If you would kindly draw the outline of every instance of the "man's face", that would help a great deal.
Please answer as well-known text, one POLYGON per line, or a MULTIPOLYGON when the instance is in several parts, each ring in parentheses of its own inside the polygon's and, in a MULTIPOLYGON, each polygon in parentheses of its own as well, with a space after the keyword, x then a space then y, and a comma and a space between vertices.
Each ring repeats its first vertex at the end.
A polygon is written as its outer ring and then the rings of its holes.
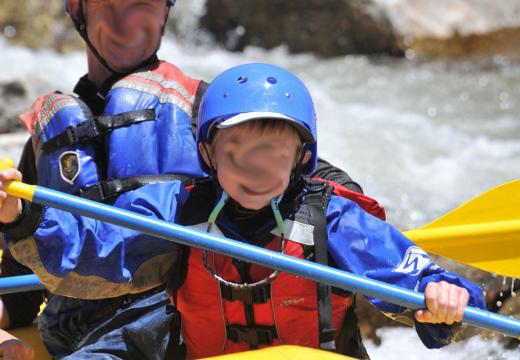
POLYGON ((162 29, 166 20, 168 8, 165 0, 85 0, 84 7, 88 37, 101 56, 112 69, 123 72, 134 68, 153 55, 159 44, 162 34, 162 29))
POLYGON ((239 128, 219 129, 214 141, 212 161, 216 168, 219 182, 223 189, 244 208, 252 210, 258 210, 269 204, 271 200, 285 191, 288 186, 292 172, 301 143, 300 139, 295 130, 287 128, 280 132, 272 133, 262 133, 258 131, 243 131, 239 128))

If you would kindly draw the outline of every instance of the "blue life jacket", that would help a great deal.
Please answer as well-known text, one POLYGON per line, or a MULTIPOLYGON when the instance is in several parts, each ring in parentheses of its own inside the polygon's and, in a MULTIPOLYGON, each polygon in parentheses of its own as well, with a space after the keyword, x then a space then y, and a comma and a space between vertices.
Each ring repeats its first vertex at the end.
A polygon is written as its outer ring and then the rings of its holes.
POLYGON ((198 163, 196 146, 192 132, 192 109, 200 82, 186 76, 174 66, 162 60, 149 70, 128 75, 114 84, 107 96, 103 115, 95 117, 83 101, 74 96, 57 93, 44 96, 36 100, 31 111, 21 116, 23 121, 31 132, 39 184, 55 189, 100 201, 114 200, 119 194, 139 187, 145 184, 179 179, 183 180, 204 175, 198 163))

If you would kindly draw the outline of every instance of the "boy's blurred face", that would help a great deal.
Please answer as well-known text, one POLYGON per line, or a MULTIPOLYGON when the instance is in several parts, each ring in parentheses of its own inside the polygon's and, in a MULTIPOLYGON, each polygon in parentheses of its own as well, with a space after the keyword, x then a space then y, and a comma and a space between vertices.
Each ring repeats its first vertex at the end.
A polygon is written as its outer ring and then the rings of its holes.
MULTIPOLYGON (((300 138, 296 131, 290 127, 274 132, 264 132, 254 129, 244 129, 239 126, 218 130, 212 145, 213 150, 210 155, 212 164, 217 170, 218 181, 225 191, 244 208, 252 210, 258 210, 270 204, 271 200, 285 191, 288 186, 291 174, 300 152, 301 144, 300 138)), ((200 153, 206 154, 201 144, 200 153)), ((207 161, 207 156, 203 156, 207 161)))
MULTIPOLYGON (((113 70, 124 71, 133 68, 152 56, 159 44, 162 34, 162 28, 166 20, 168 9, 165 0, 88 0, 83 2, 88 36, 93 45, 113 70)), ((70 1, 73 13, 79 11, 79 0, 70 1)))

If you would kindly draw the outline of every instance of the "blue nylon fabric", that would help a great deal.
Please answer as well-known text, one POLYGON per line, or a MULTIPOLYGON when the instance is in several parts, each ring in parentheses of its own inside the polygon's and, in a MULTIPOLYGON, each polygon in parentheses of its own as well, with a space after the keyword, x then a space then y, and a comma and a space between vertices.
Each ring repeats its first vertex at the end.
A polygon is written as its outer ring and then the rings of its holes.
POLYGON ((107 179, 123 178, 140 175, 164 174, 168 173, 195 176, 203 176, 204 172, 200 168, 197 155, 197 148, 193 137, 191 116, 172 103, 161 103, 157 97, 147 93, 127 88, 114 88, 108 95, 105 110, 106 115, 114 115, 129 111, 143 109, 155 109, 157 117, 155 121, 147 121, 114 130, 110 136, 110 148, 107 172, 107 179), (132 144, 130 148, 127 144, 132 144))
MULTIPOLYGON (((99 180, 96 164, 94 160, 95 155, 95 151, 94 147, 88 144, 79 144, 71 146, 67 146, 48 153, 42 152, 38 161, 37 167, 39 184, 48 187, 61 191, 69 193, 75 193, 83 187, 97 183, 99 180), (77 158, 79 162, 79 173, 72 183, 65 180, 60 173, 60 156, 67 152, 73 152, 77 154, 77 158)), ((80 105, 81 100, 72 97, 79 105, 66 106, 59 110, 44 127, 41 134, 41 142, 45 143, 54 137, 60 134, 68 127, 76 126, 88 120, 92 120, 92 115, 86 106, 82 107, 80 105)))
MULTIPOLYGON (((156 256, 176 252, 177 244, 164 240, 158 239, 124 228, 79 216, 63 211, 51 208, 46 208, 43 220, 34 235, 40 257, 48 273, 58 277, 64 277, 71 271, 84 276, 95 275, 115 283, 124 283, 130 281, 138 268, 146 261, 156 256)), ((187 193, 179 181, 166 183, 147 185, 137 190, 125 193, 118 198, 114 205, 143 215, 166 220, 174 220, 180 207, 187 197, 187 193)))
MULTIPOLYGON (((356 204, 348 199, 332 196, 327 211, 327 221, 329 253, 340 269, 413 290, 423 292, 429 282, 445 281, 466 288, 470 294, 469 305, 480 308, 485 309, 485 300, 481 289, 475 284, 443 269, 436 265, 406 237, 391 225, 365 212, 356 204)), ((446 325, 422 324, 414 320, 419 336, 427 348, 438 348, 447 344, 452 336, 451 327, 446 325)), ((398 314, 403 313, 406 309, 400 306, 387 303, 379 299, 366 298, 382 312, 398 314)))

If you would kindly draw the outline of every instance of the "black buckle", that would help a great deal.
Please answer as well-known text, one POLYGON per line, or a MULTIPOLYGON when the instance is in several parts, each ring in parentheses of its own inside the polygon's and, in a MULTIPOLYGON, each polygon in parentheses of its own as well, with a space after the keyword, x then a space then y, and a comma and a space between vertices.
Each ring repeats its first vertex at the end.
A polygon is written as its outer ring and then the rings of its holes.
POLYGON ((262 326, 258 325, 253 327, 249 327, 242 325, 235 325, 237 324, 227 326, 227 336, 230 341, 237 343, 247 343, 254 346, 263 345, 268 345, 272 344, 274 339, 279 338, 275 326, 262 326))
POLYGON ((77 196, 98 202, 103 202, 105 199, 103 191, 103 188, 100 183, 95 184, 81 189, 77 192, 77 196))
POLYGON ((228 301, 240 301, 246 304, 262 304, 266 303, 269 298, 270 300, 270 285, 259 286, 251 288, 237 288, 229 286, 223 283, 220 284, 222 298, 228 301))
POLYGON ((331 350, 335 349, 335 345, 336 329, 332 328, 333 329, 324 329, 320 331, 319 339, 320 343, 320 348, 323 349, 331 350))
POLYGON ((326 182, 314 181, 306 177, 305 180, 305 184, 307 189, 311 192, 321 192, 328 186, 326 182))
POLYGON ((98 136, 99 134, 96 125, 94 121, 88 121, 83 123, 82 123, 75 127, 70 127, 65 130, 67 140, 69 144, 73 144, 86 142, 98 136))
POLYGON ((42 150, 48 153, 67 146, 71 146, 79 143, 83 143, 88 142, 99 135, 96 125, 93 121, 87 121, 76 126, 70 126, 65 129, 62 133, 50 139, 42 145, 42 150))

